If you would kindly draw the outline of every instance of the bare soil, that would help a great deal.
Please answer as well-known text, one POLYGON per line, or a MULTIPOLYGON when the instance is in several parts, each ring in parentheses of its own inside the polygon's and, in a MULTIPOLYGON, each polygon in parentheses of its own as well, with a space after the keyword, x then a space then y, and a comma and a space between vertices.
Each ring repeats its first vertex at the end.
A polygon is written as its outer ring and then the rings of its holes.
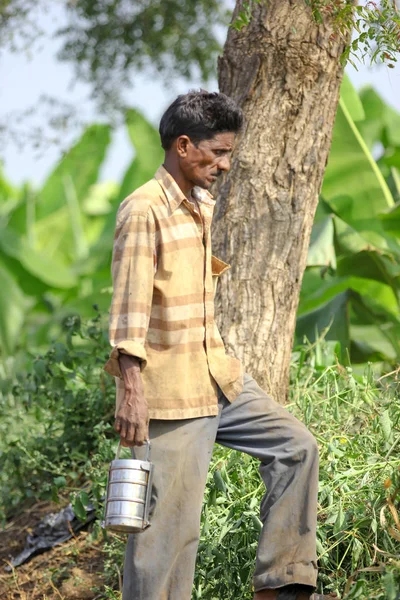
POLYGON ((55 503, 41 502, 25 510, 7 524, 5 530, 0 533, 0 600, 95 600, 103 597, 104 581, 103 577, 104 565, 104 554, 101 540, 94 542, 90 535, 90 530, 80 532, 74 537, 62 544, 46 552, 36 556, 26 563, 8 573, 4 570, 11 559, 21 552, 25 545, 26 536, 46 514, 60 510, 61 506, 55 503))

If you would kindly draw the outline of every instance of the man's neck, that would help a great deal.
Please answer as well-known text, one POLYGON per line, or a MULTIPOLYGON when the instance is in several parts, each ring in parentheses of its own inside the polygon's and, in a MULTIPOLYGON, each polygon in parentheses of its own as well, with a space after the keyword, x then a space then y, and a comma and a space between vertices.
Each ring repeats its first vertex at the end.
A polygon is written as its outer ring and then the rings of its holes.
POLYGON ((176 162, 170 159, 166 155, 163 165, 164 167, 174 179, 181 190, 187 198, 190 198, 192 194, 192 186, 190 182, 184 177, 176 162))

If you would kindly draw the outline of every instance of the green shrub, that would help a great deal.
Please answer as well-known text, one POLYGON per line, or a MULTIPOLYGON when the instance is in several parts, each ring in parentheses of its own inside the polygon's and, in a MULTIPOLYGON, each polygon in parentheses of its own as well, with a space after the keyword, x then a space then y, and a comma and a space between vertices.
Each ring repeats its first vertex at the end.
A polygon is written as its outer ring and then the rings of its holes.
MULTIPOLYGON (((341 599, 396 600, 400 593, 400 554, 398 543, 400 535, 388 506, 393 510, 400 483, 399 471, 400 461, 397 445, 400 441, 398 387, 396 381, 386 377, 377 382, 369 365, 360 374, 336 364, 324 366, 332 355, 330 343, 319 340, 315 345, 293 353, 289 409, 308 426, 318 441, 321 458, 318 521, 319 589, 325 592, 336 592, 341 599)), ((210 470, 202 518, 202 528, 193 598, 212 600, 216 599, 253 598, 250 589, 258 537, 261 525, 258 517, 259 505, 263 492, 256 460, 217 447, 210 470)))
POLYGON ((0 398, 2 418, 0 424, 0 484, 1 490, 0 513, 3 519, 17 508, 23 500, 57 498, 60 492, 78 489, 86 483, 86 473, 101 445, 107 437, 116 438, 112 432, 112 419, 114 411, 114 382, 102 369, 109 351, 108 344, 99 314, 94 318, 83 326, 77 316, 67 317, 63 323, 63 341, 57 341, 45 355, 34 358, 31 372, 20 376, 15 381, 4 381, 0 398))
MULTIPOLYGON (((300 348, 293 353, 289 409, 309 426, 319 443, 321 462, 317 545, 320 569, 319 586, 323 592, 335 591, 341 599, 397 600, 400 592, 400 535, 397 511, 400 476, 399 470, 400 412, 396 374, 377 378, 369 364, 357 370, 336 364, 334 343, 319 340, 314 345, 300 348)), ((76 316, 64 320, 64 340, 56 342, 44 356, 35 358, 32 372, 18 378, 17 382, 3 382, 1 404, 3 416, 0 423, 0 478, 3 518, 17 511, 27 499, 52 498, 71 495, 77 516, 83 518, 88 501, 94 502, 100 517, 109 463, 114 454, 118 439, 112 429, 114 408, 114 383, 102 370, 109 350, 101 319, 99 315, 83 326, 76 316)), ((201 524, 201 537, 192 599, 251 600, 251 580, 260 527, 259 506, 263 491, 256 460, 216 446, 209 473, 201 524)), ((106 535, 97 522, 93 535, 104 535, 106 587, 102 598, 117 598, 118 576, 123 564, 124 536, 106 535)))

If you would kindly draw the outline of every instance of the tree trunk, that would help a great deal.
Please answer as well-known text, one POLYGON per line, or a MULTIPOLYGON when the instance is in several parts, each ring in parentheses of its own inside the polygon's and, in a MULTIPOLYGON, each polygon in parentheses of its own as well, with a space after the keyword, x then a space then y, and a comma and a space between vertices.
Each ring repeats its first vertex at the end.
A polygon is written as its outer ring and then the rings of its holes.
MULTIPOLYGON (((290 361, 301 282, 306 263, 310 234, 328 155, 342 76, 340 58, 345 42, 331 38, 333 30, 328 21, 317 26, 304 0, 269 0, 260 4, 253 3, 251 23, 239 32, 230 27, 219 67, 219 90, 234 98, 245 112, 245 126, 237 141, 232 158, 232 169, 213 192, 218 199, 213 227, 213 252, 233 266, 221 279, 216 299, 217 321, 227 349, 243 361, 246 370, 278 401, 283 403, 287 395, 290 361)), ((242 2, 238 1, 233 17, 235 21, 242 2)))

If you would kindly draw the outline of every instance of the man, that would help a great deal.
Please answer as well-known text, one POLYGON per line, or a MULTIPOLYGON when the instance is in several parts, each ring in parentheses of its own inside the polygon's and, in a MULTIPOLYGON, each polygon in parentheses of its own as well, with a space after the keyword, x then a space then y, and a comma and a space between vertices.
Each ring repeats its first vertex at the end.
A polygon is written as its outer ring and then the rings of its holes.
POLYGON ((210 226, 215 202, 207 190, 216 178, 229 170, 231 153, 243 120, 241 110, 226 95, 199 91, 179 96, 166 111, 160 122, 160 135, 166 158, 153 179, 131 194, 120 206, 117 217, 112 269, 114 289, 110 319, 110 339, 113 349, 105 369, 117 378, 117 403, 115 426, 124 446, 138 446, 137 456, 142 457, 144 441, 149 437, 152 443, 152 459, 155 465, 151 527, 140 534, 129 536, 124 571, 123 600, 190 600, 198 541, 203 493, 214 442, 248 453, 260 460, 260 472, 267 489, 261 505, 262 531, 260 537, 254 577, 255 600, 303 600, 322 598, 312 593, 316 582, 316 514, 318 471, 318 453, 315 440, 303 425, 262 391, 251 377, 243 374, 240 362, 226 354, 214 320, 214 282, 229 266, 211 254, 210 226))

